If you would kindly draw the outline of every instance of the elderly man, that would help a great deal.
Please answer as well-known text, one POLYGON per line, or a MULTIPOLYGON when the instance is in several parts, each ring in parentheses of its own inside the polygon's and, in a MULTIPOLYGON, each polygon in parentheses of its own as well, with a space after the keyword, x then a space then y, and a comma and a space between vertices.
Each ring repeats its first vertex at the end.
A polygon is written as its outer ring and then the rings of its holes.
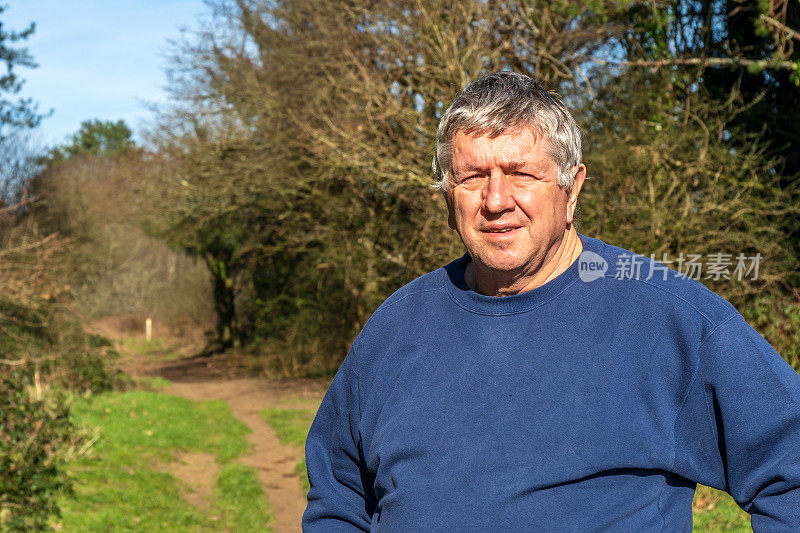
POLYGON ((303 526, 308 532, 363 531, 400 532, 459 531, 692 531, 691 503, 697 482, 728 491, 751 516, 755 531, 800 531, 800 378, 730 304, 699 284, 659 265, 661 276, 582 276, 581 264, 614 264, 626 251, 576 232, 572 220, 585 175, 578 128, 563 103, 527 76, 504 72, 489 75, 469 85, 444 114, 438 130, 434 169, 447 201, 450 226, 458 232, 468 252, 461 258, 404 286, 382 304, 359 334, 324 399, 308 437, 306 451, 311 488, 303 526))

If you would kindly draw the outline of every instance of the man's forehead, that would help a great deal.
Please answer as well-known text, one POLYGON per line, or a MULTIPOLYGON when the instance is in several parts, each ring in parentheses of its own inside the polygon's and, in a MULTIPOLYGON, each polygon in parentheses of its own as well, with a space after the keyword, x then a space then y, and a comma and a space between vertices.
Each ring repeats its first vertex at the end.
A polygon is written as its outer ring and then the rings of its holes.
POLYGON ((482 128, 463 128, 456 130, 453 134, 453 139, 459 135, 476 138, 480 137, 484 137, 492 139, 503 136, 508 136, 512 137, 521 136, 530 136, 538 140, 542 137, 539 128, 533 125, 523 125, 519 126, 512 126, 504 129, 482 128))
POLYGON ((530 128, 503 131, 498 135, 493 135, 489 133, 472 133, 464 131, 458 131, 453 137, 453 170, 466 169, 487 164, 506 164, 510 166, 519 166, 525 164, 530 164, 540 166, 548 166, 555 163, 550 153, 550 145, 530 128))

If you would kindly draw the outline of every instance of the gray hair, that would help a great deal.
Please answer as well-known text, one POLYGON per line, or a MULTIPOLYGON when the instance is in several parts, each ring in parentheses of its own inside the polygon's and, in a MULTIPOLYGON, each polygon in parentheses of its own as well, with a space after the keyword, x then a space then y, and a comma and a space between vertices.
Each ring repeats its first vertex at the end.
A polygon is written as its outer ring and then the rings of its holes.
POLYGON ((537 81, 523 74, 503 71, 486 75, 467 86, 444 113, 438 127, 436 138, 436 149, 432 165, 437 182, 435 186, 444 193, 448 192, 452 171, 452 141, 457 132, 463 132, 469 135, 488 135, 493 138, 506 132, 530 127, 536 135, 546 142, 548 155, 556 162, 558 169, 557 184, 569 192, 574 182, 576 167, 581 164, 581 138, 580 131, 574 119, 561 100, 554 94, 545 90, 537 81))

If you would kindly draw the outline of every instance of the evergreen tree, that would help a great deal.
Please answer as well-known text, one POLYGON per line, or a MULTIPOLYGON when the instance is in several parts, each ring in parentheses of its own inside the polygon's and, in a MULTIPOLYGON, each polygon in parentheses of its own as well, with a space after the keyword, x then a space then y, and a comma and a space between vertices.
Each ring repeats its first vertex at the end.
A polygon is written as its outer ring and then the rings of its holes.
MULTIPOLYGON (((32 68, 37 66, 31 55, 26 48, 13 46, 19 41, 23 41, 32 35, 35 29, 35 24, 31 23, 27 28, 20 32, 6 30, 1 17, 0 20, 0 65, 5 64, 5 71, 0 70, 0 140, 8 134, 9 128, 20 127, 36 127, 40 122, 43 116, 38 113, 36 104, 30 99, 16 98, 23 86, 23 80, 17 75, 16 68, 21 67, 27 67, 32 68)), ((0 17, 7 10, 6 6, 0 6, 0 17)))

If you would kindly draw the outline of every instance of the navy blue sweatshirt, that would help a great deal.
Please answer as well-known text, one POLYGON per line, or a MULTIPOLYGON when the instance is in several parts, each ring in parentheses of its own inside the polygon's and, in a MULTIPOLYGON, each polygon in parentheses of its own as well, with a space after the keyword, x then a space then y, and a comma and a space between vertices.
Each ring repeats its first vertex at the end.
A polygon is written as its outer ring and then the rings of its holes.
POLYGON ((362 330, 328 390, 308 436, 306 450, 310 489, 303 525, 306 532, 367 531, 396 532, 472 531, 691 531, 691 503, 697 482, 728 491, 751 516, 754 531, 800 531, 800 377, 730 304, 695 281, 658 270, 647 280, 648 258, 638 279, 614 279, 613 268, 623 250, 581 235, 585 251, 603 256, 612 270, 604 277, 584 282, 577 262, 555 279, 531 291, 508 297, 488 297, 470 290, 464 279, 467 256, 405 285, 382 304, 362 330))

